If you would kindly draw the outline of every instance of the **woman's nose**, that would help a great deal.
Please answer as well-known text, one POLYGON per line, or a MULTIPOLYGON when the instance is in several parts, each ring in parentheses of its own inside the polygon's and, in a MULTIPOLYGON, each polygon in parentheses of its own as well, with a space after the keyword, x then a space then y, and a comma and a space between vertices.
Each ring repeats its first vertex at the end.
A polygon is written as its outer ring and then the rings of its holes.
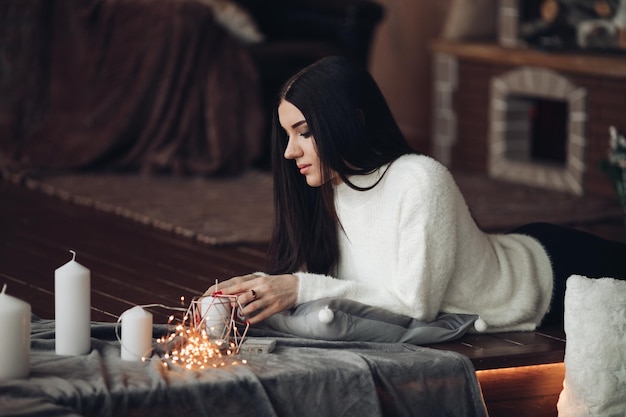
POLYGON ((300 156, 301 151, 295 142, 292 138, 289 138, 286 149, 285 148, 284 157, 287 159, 294 159, 300 156))

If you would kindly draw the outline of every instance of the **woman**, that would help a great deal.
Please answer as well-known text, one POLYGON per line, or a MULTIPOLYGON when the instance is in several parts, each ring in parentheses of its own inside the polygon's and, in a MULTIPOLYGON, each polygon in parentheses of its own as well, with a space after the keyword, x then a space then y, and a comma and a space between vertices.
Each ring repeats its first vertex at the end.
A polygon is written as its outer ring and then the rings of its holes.
MULTIPOLYGON (((457 186, 446 168, 427 156, 415 154, 406 143, 377 85, 369 74, 339 57, 327 57, 306 68, 291 78, 280 92, 278 105, 273 117, 272 148, 276 220, 269 253, 270 275, 258 273, 233 278, 220 284, 218 289, 225 294, 238 294, 245 315, 252 324, 302 303, 326 297, 346 298, 425 321, 432 321, 439 312, 478 314, 491 331, 532 330, 541 322, 550 307, 553 286, 556 290, 554 314, 561 317, 565 278, 574 273, 596 277, 626 275, 621 260, 626 258, 626 245, 606 241, 584 233, 545 224, 528 225, 512 233, 495 235, 484 233, 477 227, 457 186), (569 250, 581 250, 585 256, 573 254, 569 250)), ((212 294, 217 288, 211 286, 205 294, 212 294)))

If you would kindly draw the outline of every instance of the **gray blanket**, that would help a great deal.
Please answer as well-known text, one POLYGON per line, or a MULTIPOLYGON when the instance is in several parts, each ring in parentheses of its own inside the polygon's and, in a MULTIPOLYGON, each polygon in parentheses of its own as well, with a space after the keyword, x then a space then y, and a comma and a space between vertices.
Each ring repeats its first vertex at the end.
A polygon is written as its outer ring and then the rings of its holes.
MULTIPOLYGON (((248 363, 197 371, 174 368, 166 370, 157 356, 145 363, 122 361, 114 323, 92 323, 92 350, 88 355, 72 357, 59 356, 54 353, 54 322, 33 317, 32 324, 32 347, 30 378, 0 381, 0 416, 175 416, 179 415, 218 416, 419 416, 487 416, 472 364, 466 357, 456 353, 397 343, 330 342, 267 334, 256 329, 249 341, 262 336, 276 338, 276 349, 271 353, 240 354, 248 363)), ((165 332, 165 327, 155 325, 155 337, 165 332)))

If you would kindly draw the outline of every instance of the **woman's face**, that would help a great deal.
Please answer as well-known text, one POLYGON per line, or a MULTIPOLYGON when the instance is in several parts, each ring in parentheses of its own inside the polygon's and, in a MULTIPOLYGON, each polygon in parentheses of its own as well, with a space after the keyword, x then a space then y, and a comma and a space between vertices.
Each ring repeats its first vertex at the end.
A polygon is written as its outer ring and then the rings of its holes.
POLYGON ((322 174, 322 167, 314 139, 309 130, 306 119, 298 108, 284 99, 278 107, 278 113, 280 124, 285 131, 288 137, 288 143, 284 153, 284 157, 289 160, 294 160, 301 174, 305 176, 307 184, 312 187, 320 187, 324 182, 322 174))

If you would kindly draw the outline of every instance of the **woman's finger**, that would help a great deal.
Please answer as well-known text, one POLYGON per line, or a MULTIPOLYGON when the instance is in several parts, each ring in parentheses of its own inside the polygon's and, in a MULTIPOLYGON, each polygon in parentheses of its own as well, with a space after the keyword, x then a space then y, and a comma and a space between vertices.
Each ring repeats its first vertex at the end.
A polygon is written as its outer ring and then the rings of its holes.
POLYGON ((237 297, 238 302, 243 306, 246 306, 257 300, 259 298, 259 294, 254 290, 250 289, 252 290, 245 291, 238 294, 237 297))
POLYGON ((233 277, 227 280, 222 281, 210 287, 204 292, 203 296, 213 295, 215 293, 219 291, 224 294, 234 294, 238 292, 237 285, 242 283, 259 277, 259 275, 251 274, 246 275, 233 277))

